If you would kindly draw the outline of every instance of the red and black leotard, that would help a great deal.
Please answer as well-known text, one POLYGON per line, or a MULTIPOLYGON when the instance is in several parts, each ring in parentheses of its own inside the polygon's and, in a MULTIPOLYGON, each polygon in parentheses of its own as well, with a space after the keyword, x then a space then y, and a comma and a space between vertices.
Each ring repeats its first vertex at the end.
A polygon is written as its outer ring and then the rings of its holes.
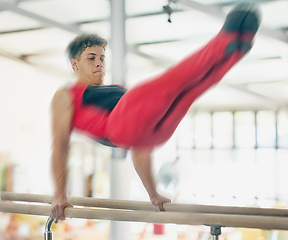
POLYGON ((102 144, 115 147, 107 138, 106 127, 107 120, 109 115, 125 92, 128 90, 123 87, 118 85, 96 86, 91 86, 87 85, 80 83, 82 84, 74 85, 69 88, 72 96, 74 108, 74 114, 72 124, 73 128, 81 131, 88 135, 89 135, 102 144))
POLYGON ((244 56, 250 49, 252 40, 258 28, 259 24, 256 14, 247 12, 240 10, 235 11, 236 17, 231 14, 230 20, 225 23, 223 28, 218 35, 202 48, 162 74, 127 91, 122 87, 113 85, 96 87, 84 85, 75 85, 70 88, 74 101, 74 115, 72 127, 81 130, 108 145, 117 146, 125 149, 136 148, 150 148, 161 144, 167 141, 173 133, 181 120, 185 115, 194 101, 204 92, 210 87, 219 82, 228 70, 244 56))

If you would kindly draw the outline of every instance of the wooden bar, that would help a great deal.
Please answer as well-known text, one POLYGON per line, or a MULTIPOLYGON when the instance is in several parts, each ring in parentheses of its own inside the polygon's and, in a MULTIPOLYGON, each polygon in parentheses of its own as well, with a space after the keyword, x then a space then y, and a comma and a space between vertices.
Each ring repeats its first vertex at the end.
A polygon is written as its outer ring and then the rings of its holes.
MULTIPOLYGON (((202 205, 185 204, 165 203, 164 206, 166 212, 182 212, 201 213, 224 214, 248 215, 267 216, 271 216, 288 217, 288 209, 257 208, 243 207, 226 207, 222 206, 202 205)), ((153 205, 149 202, 141 201, 122 200, 104 199, 97 198, 79 197, 68 197, 69 202, 73 205, 76 206, 95 207, 102 208, 125 209, 130 210, 153 211, 158 211, 158 208, 153 205)), ((2 200, 17 201, 35 202, 44 203, 52 203, 53 197, 52 195, 29 194, 17 193, 12 193, 4 192, 0 195, 2 200)))
MULTIPOLYGON (((235 227, 252 228, 272 230, 288 230, 288 217, 256 216, 231 215, 223 214, 211 214, 175 212, 161 212, 139 211, 99 209, 79 208, 74 207, 65 209, 65 216, 68 218, 74 218, 95 219, 119 221, 143 222, 156 223, 165 223, 195 225, 220 225, 224 227, 235 227)), ((26 204, 4 202, 0 202, 0 211, 5 212, 23 214, 37 215, 50 216, 50 206, 37 205, 24 203, 26 204)))

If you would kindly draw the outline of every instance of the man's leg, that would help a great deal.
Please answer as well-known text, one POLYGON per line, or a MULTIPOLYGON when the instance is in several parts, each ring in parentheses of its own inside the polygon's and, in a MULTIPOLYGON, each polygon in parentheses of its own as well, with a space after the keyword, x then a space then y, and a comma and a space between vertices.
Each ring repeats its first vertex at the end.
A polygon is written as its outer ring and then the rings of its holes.
POLYGON ((220 81, 227 71, 234 65, 244 56, 243 52, 238 51, 230 58, 223 62, 219 63, 201 80, 197 86, 187 89, 181 93, 161 120, 156 127, 153 133, 153 135, 146 139, 142 139, 137 143, 139 147, 140 146, 158 145, 163 143, 170 138, 176 129, 180 122, 186 114, 193 103, 200 96, 211 87, 219 81, 220 81))
MULTIPOLYGON (((142 141, 139 139, 148 139, 155 136, 156 130, 164 127, 164 122, 166 126, 179 125, 174 123, 181 121, 184 112, 186 113, 193 101, 209 87, 219 81, 230 68, 238 61, 236 52, 244 46, 240 41, 243 35, 253 36, 248 39, 245 37, 245 44, 251 44, 253 38, 259 26, 259 21, 257 11, 251 10, 250 6, 244 4, 244 7, 237 7, 229 13, 223 27, 217 36, 201 49, 174 67, 167 71, 162 75, 131 90, 126 93, 113 111, 108 122, 108 126, 113 127, 113 132, 108 137, 117 144, 121 142, 131 145, 142 141), (172 121, 173 116, 177 116, 178 111, 181 113, 177 119, 172 121), (164 121, 169 115, 172 116, 170 120, 164 121), (170 125, 169 121, 174 122, 170 125)), ((171 132, 175 130, 173 126, 171 132)))

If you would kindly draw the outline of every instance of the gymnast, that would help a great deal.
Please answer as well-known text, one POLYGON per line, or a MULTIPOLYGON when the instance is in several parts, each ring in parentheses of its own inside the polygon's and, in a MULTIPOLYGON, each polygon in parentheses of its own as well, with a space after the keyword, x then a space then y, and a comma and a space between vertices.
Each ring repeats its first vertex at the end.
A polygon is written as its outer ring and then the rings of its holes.
POLYGON ((228 70, 233 66, 251 49, 254 37, 259 27, 260 22, 258 10, 254 5, 247 3, 240 3, 226 17, 224 24, 218 34, 203 47, 160 75, 128 90, 118 85, 104 85, 106 40, 95 34, 83 34, 76 37, 69 45, 67 49, 72 67, 78 80, 70 86, 58 90, 53 97, 51 105, 52 117, 52 132, 53 136, 51 161, 55 188, 54 199, 51 208, 51 212, 54 218, 59 220, 65 219, 64 208, 72 206, 67 199, 67 157, 69 153, 69 143, 71 131, 76 130, 81 132, 106 145, 131 150, 134 167, 142 182, 148 194, 153 205, 158 206, 160 210, 164 212, 163 203, 171 201, 157 192, 156 185, 151 169, 151 153, 155 147, 166 142, 170 138, 180 121, 185 115, 194 101, 198 97, 209 88, 219 82, 228 70))

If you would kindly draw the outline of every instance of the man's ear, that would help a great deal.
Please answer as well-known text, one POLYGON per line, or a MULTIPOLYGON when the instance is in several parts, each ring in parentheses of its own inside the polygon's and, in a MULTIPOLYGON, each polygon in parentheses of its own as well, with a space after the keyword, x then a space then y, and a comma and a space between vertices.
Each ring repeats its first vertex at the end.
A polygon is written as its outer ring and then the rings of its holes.
POLYGON ((74 71, 76 71, 78 69, 77 60, 73 58, 74 59, 71 59, 70 63, 71 61, 71 65, 74 71))

